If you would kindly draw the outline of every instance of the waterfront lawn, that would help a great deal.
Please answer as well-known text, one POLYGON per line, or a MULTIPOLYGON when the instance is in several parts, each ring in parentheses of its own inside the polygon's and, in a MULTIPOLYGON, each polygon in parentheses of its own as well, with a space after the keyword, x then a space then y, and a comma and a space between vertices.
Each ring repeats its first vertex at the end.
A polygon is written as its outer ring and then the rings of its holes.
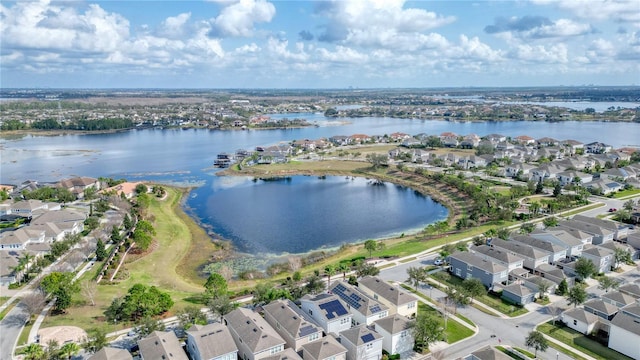
MULTIPOLYGON (((466 327, 455 320, 451 318, 447 320, 447 325, 444 333, 445 341, 449 344, 451 344, 471 336, 475 333, 466 327)), ((435 309, 423 303, 418 303, 418 313, 421 314, 437 317, 442 327, 444 327, 444 319, 440 313, 435 309)))
POLYGON ((622 190, 615 193, 614 193, 613 197, 617 199, 629 196, 637 195, 640 194, 640 189, 630 189, 626 190, 622 190))
POLYGON ((561 325, 554 326, 551 322, 538 325, 537 330, 562 342, 588 355, 600 360, 616 359, 625 360, 630 360, 632 359, 589 338, 583 334, 561 325))

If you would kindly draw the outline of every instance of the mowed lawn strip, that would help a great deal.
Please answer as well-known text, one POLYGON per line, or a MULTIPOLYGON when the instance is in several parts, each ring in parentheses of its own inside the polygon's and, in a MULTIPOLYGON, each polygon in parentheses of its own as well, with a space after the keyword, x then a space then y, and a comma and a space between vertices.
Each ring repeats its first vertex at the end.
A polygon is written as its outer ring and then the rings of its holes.
POLYGON ((539 324, 537 329, 546 335, 550 336, 580 351, 597 359, 606 360, 614 359, 621 360, 632 360, 632 359, 589 338, 583 334, 566 327, 555 326, 550 323, 539 324))

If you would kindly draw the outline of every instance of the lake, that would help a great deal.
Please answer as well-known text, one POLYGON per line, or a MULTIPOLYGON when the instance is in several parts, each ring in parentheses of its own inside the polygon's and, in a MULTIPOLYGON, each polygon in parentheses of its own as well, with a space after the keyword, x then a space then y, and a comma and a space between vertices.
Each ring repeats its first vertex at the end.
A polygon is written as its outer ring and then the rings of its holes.
POLYGON ((415 201, 424 205, 424 217, 406 222, 401 221, 406 214, 400 214, 390 220, 390 224, 398 221, 403 226, 375 229, 370 220, 366 220, 367 226, 361 225, 360 210, 344 214, 339 219, 349 219, 356 234, 343 230, 338 233, 333 232, 334 221, 311 221, 314 210, 329 213, 337 210, 333 204, 349 192, 340 192, 322 207, 318 207, 324 200, 322 190, 308 191, 309 187, 336 185, 331 181, 313 179, 295 178, 282 190, 278 184, 269 182, 250 182, 242 178, 233 179, 215 176, 218 170, 211 167, 217 154, 221 152, 232 152, 240 148, 247 149, 300 139, 310 139, 359 133, 374 135, 390 134, 394 132, 439 134, 448 130, 462 135, 472 133, 483 135, 498 133, 508 136, 528 135, 537 138, 547 136, 559 139, 573 139, 584 142, 601 141, 616 147, 640 144, 640 123, 582 122, 507 122, 457 123, 443 121, 378 118, 339 119, 350 121, 344 125, 337 125, 334 118, 326 118, 321 114, 278 114, 273 117, 306 118, 320 127, 279 130, 222 131, 189 129, 135 130, 111 134, 43 136, 27 136, 15 139, 0 138, 0 183, 16 184, 29 179, 46 182, 77 175, 96 177, 102 176, 198 186, 186 203, 190 213, 202 221, 203 226, 233 239, 238 247, 249 252, 262 250, 253 239, 256 231, 266 232, 275 246, 267 246, 272 252, 287 251, 306 252, 319 246, 337 246, 343 243, 368 239, 419 228, 446 215, 441 213, 437 205, 431 204, 428 198, 402 196, 360 184, 360 180, 354 182, 364 201, 370 201, 370 196, 390 196, 386 201, 415 201), (246 213, 251 212, 254 197, 257 204, 268 204, 270 193, 283 195, 273 198, 271 211, 277 218, 264 224, 273 224, 273 230, 249 224, 242 228, 234 227, 224 217, 227 206, 241 212, 243 205, 246 213), (283 209, 300 207, 303 221, 285 223, 286 217, 276 215, 283 209), (320 229, 311 226, 321 225, 320 229))

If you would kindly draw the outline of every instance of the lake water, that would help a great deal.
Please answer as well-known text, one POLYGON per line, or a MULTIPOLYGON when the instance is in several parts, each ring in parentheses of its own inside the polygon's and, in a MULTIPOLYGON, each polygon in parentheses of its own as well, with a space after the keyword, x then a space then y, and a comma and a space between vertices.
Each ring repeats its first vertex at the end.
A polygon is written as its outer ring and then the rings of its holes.
MULTIPOLYGON (((207 227, 233 239, 237 246, 250 252, 268 249, 272 252, 287 251, 305 252, 321 245, 334 246, 347 242, 367 239, 419 228, 446 215, 426 198, 418 197, 414 199, 392 193, 393 186, 387 184, 388 192, 362 184, 359 188, 361 210, 343 214, 338 218, 347 219, 354 232, 345 231, 333 232, 335 221, 316 221, 312 211, 327 213, 335 212, 342 198, 355 190, 340 182, 295 177, 281 190, 281 184, 269 182, 249 182, 242 178, 215 177, 217 170, 210 167, 219 152, 232 152, 240 148, 248 149, 296 139, 310 139, 359 133, 374 135, 390 134, 394 132, 438 134, 447 131, 463 134, 475 133, 481 136, 494 133, 510 136, 527 135, 537 138, 547 136, 559 139, 573 139, 584 142, 602 141, 617 147, 631 145, 640 146, 640 123, 578 122, 507 122, 455 123, 443 121, 378 118, 345 119, 350 123, 341 126, 319 114, 280 114, 273 117, 302 117, 317 123, 319 127, 279 130, 223 131, 169 129, 165 130, 136 130, 112 134, 41 136, 28 136, 15 139, 0 138, 0 183, 16 184, 29 179, 45 182, 76 175, 96 177, 100 176, 196 185, 200 186, 186 202, 189 211, 207 227), (389 226, 376 230, 371 220, 360 221, 371 196, 383 197, 390 206, 411 201, 424 204, 424 212, 419 219, 402 222, 407 214, 389 215, 389 226), (272 205, 262 209, 263 214, 276 217, 257 226, 256 222, 235 226, 223 217, 233 209, 239 214, 252 212, 254 199, 256 204, 272 205), (285 209, 299 209, 303 219, 289 224, 287 217, 277 215, 285 209), (336 195, 326 199, 321 186, 343 189, 331 193, 336 195), (268 242, 255 240, 256 232, 268 234, 268 242), (282 195, 270 199, 272 193, 282 195), (396 221, 401 227, 391 227, 396 221), (317 186, 319 190, 308 191, 317 186), (320 229, 311 226, 322 225, 320 229)), ((245 216, 234 217, 238 221, 245 221, 245 216)), ((352 186, 358 186, 361 182, 355 181, 352 186)))

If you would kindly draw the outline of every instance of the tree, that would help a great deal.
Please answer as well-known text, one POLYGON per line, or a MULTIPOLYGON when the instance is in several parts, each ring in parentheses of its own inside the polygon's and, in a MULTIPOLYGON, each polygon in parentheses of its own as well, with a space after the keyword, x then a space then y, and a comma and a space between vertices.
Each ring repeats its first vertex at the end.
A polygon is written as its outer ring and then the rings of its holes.
POLYGON ((356 274, 357 278, 360 278, 366 276, 376 276, 380 273, 380 269, 375 266, 375 265, 364 262, 359 262, 357 266, 356 267, 356 274))
POLYGON ((315 294, 321 291, 325 288, 324 282, 322 280, 318 275, 314 274, 312 274, 305 279, 306 283, 305 287, 308 293, 315 294))
POLYGON ((328 264, 330 265, 325 266, 324 271, 327 276, 327 287, 329 287, 331 283, 331 276, 335 275, 336 273, 336 268, 334 265, 328 264))
POLYGON ((92 353, 96 353, 104 347, 108 345, 108 341, 106 337, 106 333, 100 329, 94 329, 89 331, 89 337, 85 338, 81 345, 87 352, 92 353))
POLYGON ((506 240, 508 239, 510 234, 510 230, 507 228, 500 228, 498 229, 497 230, 497 237, 501 239, 506 240))
POLYGON ((64 344, 61 349, 61 353, 65 355, 66 356, 68 360, 71 360, 72 357, 79 352, 81 348, 80 347, 79 345, 73 342, 69 342, 64 344))
POLYGON ((144 184, 141 183, 137 185, 136 184, 135 191, 138 195, 139 194, 147 193, 148 191, 148 187, 144 184))
POLYGON ((574 308, 581 304, 585 302, 588 296, 586 291, 583 286, 579 285, 576 285, 569 289, 567 296, 567 299, 568 305, 574 305, 574 308))
POLYGON ((628 211, 633 211, 634 205, 634 201, 632 200, 628 200, 623 204, 623 208, 628 211))
POLYGON ((462 281, 462 288, 467 295, 473 299, 479 296, 483 295, 487 293, 487 291, 484 285, 480 279, 476 278, 468 278, 462 281))
POLYGON ((523 223, 520 228, 520 233, 524 234, 528 234, 534 231, 535 229, 535 224, 531 223, 523 223))
POLYGON ((32 343, 26 346, 23 351, 25 355, 26 355, 25 360, 44 360, 46 355, 44 348, 39 344, 36 343, 32 343))
POLYGON ((578 276, 583 280, 587 279, 593 275, 597 273, 596 265, 590 260, 581 256, 575 263, 575 271, 578 276))
POLYGON ((545 352, 549 346, 548 342, 542 333, 534 330, 530 332, 526 339, 526 347, 534 348, 535 352, 535 356, 537 359, 537 351, 545 352))
POLYGON ((185 330, 189 329, 193 325, 207 325, 207 317, 206 313, 202 312, 200 308, 193 306, 187 306, 182 312, 178 314, 178 318, 181 328, 185 330))
POLYGON ((614 259, 615 265, 613 266, 617 269, 618 268, 620 263, 628 263, 633 261, 632 258, 631 253, 626 249, 618 247, 617 246, 614 250, 614 259))
POLYGON ((98 239, 95 252, 97 262, 98 261, 102 261, 106 259, 108 255, 104 242, 100 239, 98 239))
POLYGON ((372 256, 372 252, 378 250, 382 249, 382 243, 374 240, 368 240, 364 242, 364 247, 369 253, 369 258, 373 257, 372 256))
POLYGON ((45 347, 45 358, 48 360, 60 360, 60 354, 61 356, 59 342, 54 339, 50 339, 47 343, 45 347))
POLYGON ((544 299, 546 295, 546 293, 549 289, 551 285, 549 282, 541 278, 536 281, 536 284, 538 288, 539 293, 539 297, 540 299, 544 299))
POLYGON ((165 323, 161 320, 155 320, 150 317, 144 317, 136 329, 139 336, 142 338, 147 336, 155 331, 165 331, 165 323))
POLYGON ((415 346, 416 350, 421 352, 442 338, 444 331, 440 324, 438 318, 432 316, 419 313, 413 326, 413 334, 415 341, 415 346))
POLYGON ((36 314, 39 314, 46 304, 46 300, 44 294, 40 291, 34 291, 24 296, 21 301, 24 305, 24 307, 27 312, 29 316, 27 320, 28 324, 36 314))
POLYGON ((599 282, 598 288, 607 292, 610 290, 615 289, 619 287, 620 283, 618 279, 613 278, 611 277, 603 276, 598 279, 598 284, 599 282))
POLYGON ((213 299, 209 301, 208 306, 212 313, 218 316, 221 322, 223 316, 234 310, 238 304, 232 301, 227 295, 223 295, 213 299))
POLYGON ((544 191, 544 187, 542 181, 538 181, 536 184, 535 190, 535 194, 540 194, 544 191))
POLYGON ((347 279, 346 278, 346 273, 350 271, 351 269, 351 268, 347 263, 343 262, 338 265, 338 269, 337 270, 343 274, 343 280, 347 279))
POLYGON ((558 225, 558 219, 555 217, 547 217, 543 219, 543 224, 545 228, 554 227, 558 225))
POLYGON ((97 291, 97 286, 96 282, 95 282, 90 279, 86 280, 80 284, 81 292, 84 297, 88 298, 91 303, 91 306, 95 306, 95 295, 97 291))
POLYGON ((159 315, 169 310, 173 305, 173 301, 168 293, 163 292, 154 286, 149 287, 141 284, 134 284, 128 291, 127 295, 121 298, 115 298, 105 312, 107 319, 111 321, 126 320, 136 321, 143 318, 159 315))
POLYGON ((562 280, 559 284, 557 289, 556 290, 556 294, 559 295, 563 296, 567 294, 568 290, 568 284, 566 280, 567 279, 562 279, 562 280))
POLYGON ((562 190, 562 188, 559 182, 556 182, 554 186, 553 193, 553 197, 557 197, 556 198, 561 194, 562 190))
POLYGON ((47 295, 56 298, 55 307, 55 311, 65 311, 71 304, 71 299, 73 294, 79 291, 79 289, 73 278, 74 277, 73 273, 52 272, 43 278, 40 283, 40 287, 47 295))
POLYGON ((408 275, 408 277, 407 282, 408 282, 413 285, 415 290, 417 291, 417 289, 420 284, 421 283, 426 281, 427 275, 427 274, 424 268, 414 267, 409 267, 406 271, 408 275))
POLYGON ((366 160, 370 163, 371 163, 373 168, 376 169, 383 166, 387 166, 388 164, 388 156, 385 154, 370 153, 366 155, 366 160))
POLYGON ((228 285, 226 280, 220 274, 213 272, 209 276, 204 286, 206 290, 205 291, 206 295, 210 297, 215 298, 219 296, 226 295, 228 290, 228 285))

